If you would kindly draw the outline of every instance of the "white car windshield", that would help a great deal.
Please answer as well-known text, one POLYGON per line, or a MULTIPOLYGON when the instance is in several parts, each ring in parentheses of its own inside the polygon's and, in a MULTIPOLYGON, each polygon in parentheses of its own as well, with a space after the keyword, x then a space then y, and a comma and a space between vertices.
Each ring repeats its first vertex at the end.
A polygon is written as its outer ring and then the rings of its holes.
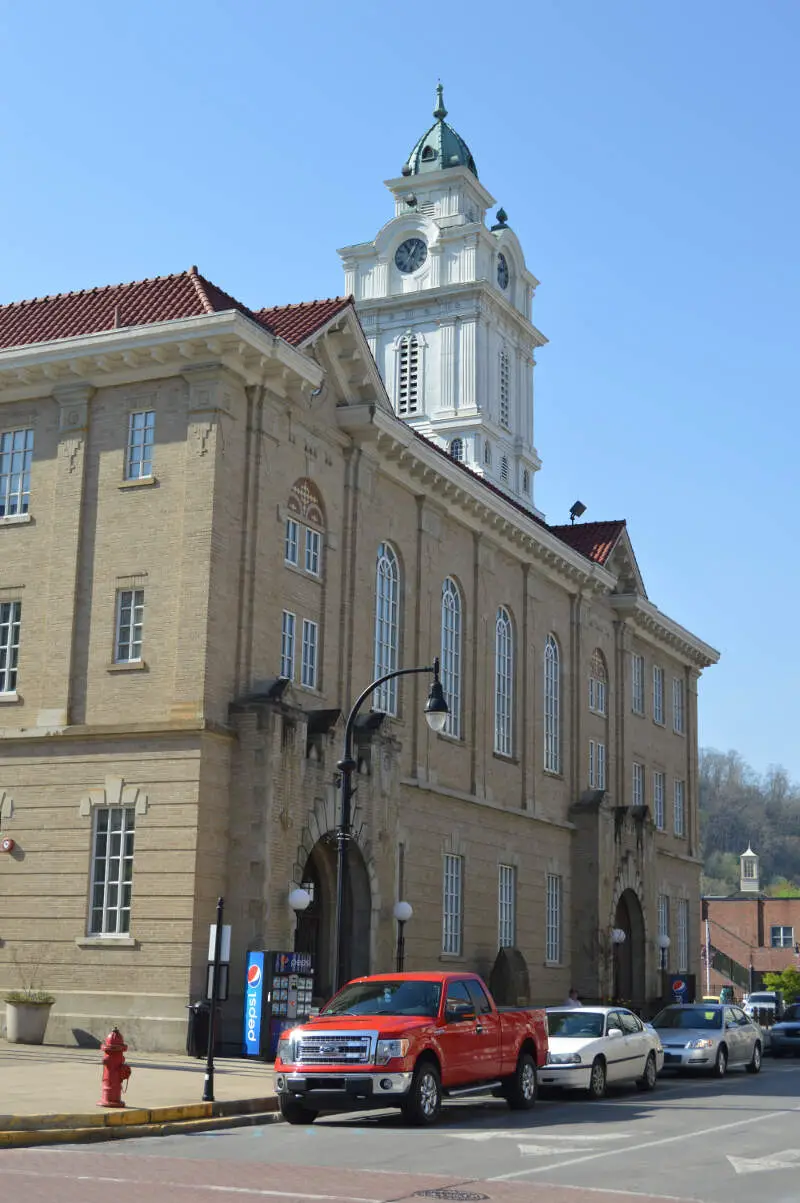
POLYGON ((604 1022, 605 1018, 603 1014, 587 1012, 577 1008, 575 1010, 547 1013, 548 1032, 551 1037, 559 1036, 576 1038, 580 1037, 597 1038, 603 1036, 604 1022))

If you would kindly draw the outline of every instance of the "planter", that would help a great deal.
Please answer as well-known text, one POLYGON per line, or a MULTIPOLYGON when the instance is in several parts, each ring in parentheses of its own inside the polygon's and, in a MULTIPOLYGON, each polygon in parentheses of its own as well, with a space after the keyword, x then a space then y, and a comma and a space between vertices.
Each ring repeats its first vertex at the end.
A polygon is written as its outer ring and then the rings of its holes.
POLYGON ((13 1043, 42 1044, 43 1042, 52 1003, 18 1003, 6 1002, 6 1041, 13 1043))

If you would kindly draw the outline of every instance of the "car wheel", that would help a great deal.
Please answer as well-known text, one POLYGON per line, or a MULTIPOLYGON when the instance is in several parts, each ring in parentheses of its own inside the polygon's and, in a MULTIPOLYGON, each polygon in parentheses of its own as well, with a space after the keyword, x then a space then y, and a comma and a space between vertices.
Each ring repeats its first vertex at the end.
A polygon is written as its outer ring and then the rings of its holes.
POLYGON ((436 1064, 430 1060, 422 1060, 416 1065, 408 1093, 402 1104, 402 1112, 406 1122, 418 1126, 427 1126, 435 1123, 441 1109, 442 1097, 440 1076, 436 1064))
POLYGON ((504 1087, 504 1095, 511 1110, 527 1110, 533 1107, 537 1098, 537 1070, 533 1056, 527 1052, 522 1052, 519 1056, 515 1072, 507 1081, 504 1087))
POLYGON ((637 1080, 637 1084, 641 1090, 649 1092, 655 1090, 657 1079, 657 1067, 655 1053, 651 1051, 649 1054, 646 1062, 643 1076, 637 1080))
POLYGON ((713 1071, 714 1075, 719 1078, 724 1077, 727 1071, 728 1061, 728 1055, 725 1046, 720 1046, 718 1050, 713 1071))
POLYGON ((291 1125, 303 1125, 312 1124, 318 1115, 318 1111, 307 1108, 301 1103, 282 1094, 279 1098, 279 1108, 282 1118, 291 1125))
POLYGON ((760 1042, 756 1040, 751 1060, 746 1067, 748 1073, 756 1074, 761 1070, 762 1062, 762 1051, 760 1042))
POLYGON ((605 1062, 601 1057, 597 1057, 594 1061, 591 1068, 588 1092, 590 1099, 597 1101, 605 1097, 607 1076, 605 1062))

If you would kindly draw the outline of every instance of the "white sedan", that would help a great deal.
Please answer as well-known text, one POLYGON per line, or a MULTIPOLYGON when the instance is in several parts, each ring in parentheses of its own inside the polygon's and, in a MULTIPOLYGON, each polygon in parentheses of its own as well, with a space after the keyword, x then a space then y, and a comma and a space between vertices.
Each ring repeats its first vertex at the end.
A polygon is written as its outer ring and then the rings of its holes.
POLYGON ((633 1012, 621 1007, 586 1006, 571 1008, 548 1008, 549 1053, 546 1064, 539 1070, 540 1085, 586 1090, 592 1099, 604 1098, 607 1084, 634 1081, 643 1090, 653 1090, 665 1059, 660 1038, 653 1028, 644 1024, 633 1012))

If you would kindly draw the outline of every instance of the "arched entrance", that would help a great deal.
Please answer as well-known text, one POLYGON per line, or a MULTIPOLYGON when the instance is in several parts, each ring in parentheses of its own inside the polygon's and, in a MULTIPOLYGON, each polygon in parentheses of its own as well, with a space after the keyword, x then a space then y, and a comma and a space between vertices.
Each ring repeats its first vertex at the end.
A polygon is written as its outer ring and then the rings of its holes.
POLYGON ((645 1004, 646 981, 644 920, 641 905, 635 892, 628 887, 621 895, 615 912, 614 927, 621 930, 625 936, 624 941, 614 945, 614 998, 640 1008, 645 1004))
MULTIPOLYGON (((312 901, 306 911, 299 916, 295 941, 296 950, 311 953, 314 958, 315 980, 315 996, 326 999, 331 995, 333 978, 337 876, 337 844, 333 835, 320 839, 310 853, 302 874, 302 883, 312 896, 312 901)), ((347 934, 343 972, 344 981, 370 972, 371 919, 372 904, 369 877, 362 853, 354 840, 348 843, 347 896, 345 900, 344 927, 347 934)))

